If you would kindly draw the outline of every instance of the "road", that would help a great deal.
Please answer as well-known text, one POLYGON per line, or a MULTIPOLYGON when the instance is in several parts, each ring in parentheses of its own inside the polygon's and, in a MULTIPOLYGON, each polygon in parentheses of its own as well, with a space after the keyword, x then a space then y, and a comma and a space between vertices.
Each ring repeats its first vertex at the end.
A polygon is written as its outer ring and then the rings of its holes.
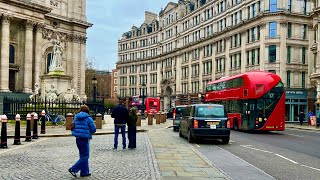
MULTIPOLYGON (((227 145, 223 145, 218 141, 201 141, 191 145, 195 148, 216 166, 235 179, 279 179, 284 180, 319 179, 320 175, 320 131, 311 131, 286 129, 286 131, 282 132, 258 133, 253 133, 233 131, 231 133, 231 142, 227 145)), ((176 135, 178 139, 177 132, 176 135)))

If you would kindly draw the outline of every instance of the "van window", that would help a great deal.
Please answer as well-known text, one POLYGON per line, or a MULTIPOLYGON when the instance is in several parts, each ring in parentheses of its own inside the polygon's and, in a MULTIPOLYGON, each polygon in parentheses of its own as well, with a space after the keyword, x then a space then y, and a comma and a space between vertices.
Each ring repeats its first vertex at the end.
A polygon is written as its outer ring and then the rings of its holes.
POLYGON ((176 114, 183 114, 186 108, 184 107, 177 107, 176 110, 176 114))
POLYGON ((207 105, 209 106, 201 106, 197 108, 196 113, 196 117, 213 117, 211 118, 219 117, 217 118, 221 117, 225 117, 224 108, 225 107, 217 106, 211 106, 207 105))

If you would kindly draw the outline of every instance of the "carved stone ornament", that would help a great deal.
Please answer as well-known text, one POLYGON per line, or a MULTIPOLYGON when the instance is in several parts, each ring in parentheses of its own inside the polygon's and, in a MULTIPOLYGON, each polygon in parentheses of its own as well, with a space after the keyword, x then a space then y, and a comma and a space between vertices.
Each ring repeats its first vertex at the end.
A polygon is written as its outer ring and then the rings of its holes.
POLYGON ((26 19, 25 24, 26 29, 33 29, 33 27, 34 27, 36 23, 33 21, 27 20, 26 19))
POLYGON ((36 27, 37 31, 42 32, 43 32, 44 28, 45 28, 45 24, 43 23, 37 23, 36 27))
POLYGON ((281 21, 280 24, 281 26, 286 27, 287 27, 288 22, 286 21, 281 21))
POLYGON ((56 7, 58 7, 58 2, 55 0, 50 0, 50 5, 56 7))
POLYGON ((5 24, 10 24, 10 22, 12 18, 11 16, 4 14, 3 13, 1 20, 2 23, 5 24))

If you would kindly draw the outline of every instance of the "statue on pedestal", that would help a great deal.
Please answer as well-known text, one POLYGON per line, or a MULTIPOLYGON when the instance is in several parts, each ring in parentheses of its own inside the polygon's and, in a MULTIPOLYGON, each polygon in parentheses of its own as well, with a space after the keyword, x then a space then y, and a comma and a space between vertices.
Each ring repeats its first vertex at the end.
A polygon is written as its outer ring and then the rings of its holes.
POLYGON ((60 42, 61 41, 57 40, 54 42, 53 51, 53 55, 52 59, 50 63, 49 70, 49 72, 60 71, 64 72, 62 64, 62 48, 60 44, 60 42))
POLYGON ((40 98, 40 88, 38 84, 36 83, 34 86, 34 90, 33 94, 29 96, 30 100, 36 100, 37 97, 40 98))

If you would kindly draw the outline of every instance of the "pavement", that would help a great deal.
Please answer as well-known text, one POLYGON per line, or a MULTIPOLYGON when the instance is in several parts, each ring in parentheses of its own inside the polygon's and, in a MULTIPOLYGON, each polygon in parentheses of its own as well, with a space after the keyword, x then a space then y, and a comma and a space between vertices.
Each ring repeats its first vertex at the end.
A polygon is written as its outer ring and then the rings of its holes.
MULTIPOLYGON (((196 179, 229 179, 227 175, 208 161, 194 148, 181 139, 174 137, 171 126, 172 120, 157 125, 155 119, 152 125, 147 125, 147 120, 142 120, 142 125, 137 127, 137 148, 134 150, 124 149, 113 150, 113 135, 114 127, 112 118, 105 118, 105 124, 103 124, 102 129, 98 129, 90 144, 91 146, 90 169, 93 175, 88 179, 135 179, 140 180, 145 179, 158 180, 162 179, 166 180, 175 179, 191 180, 196 179)), ((25 125, 21 125, 21 141, 22 145, 13 145, 14 129, 14 124, 7 124, 8 144, 8 149, 0 149, 1 166, 0 171, 0 179, 46 179, 49 177, 52 179, 73 179, 67 170, 78 158, 78 151, 74 139, 71 135, 71 131, 67 130, 62 126, 46 126, 46 134, 39 134, 39 139, 33 139, 32 142, 25 142, 23 137, 25 134, 25 125)), ((119 137, 119 145, 122 141, 120 135, 119 137)), ((40 133, 40 125, 38 131, 40 133)))
MULTIPOLYGON (((166 123, 156 124, 155 119, 152 125, 148 125, 146 120, 142 120, 142 125, 137 127, 137 149, 133 150, 124 149, 113 150, 113 135, 114 128, 113 119, 109 117, 105 117, 105 122, 102 127, 102 129, 98 129, 91 143, 91 153, 90 164, 92 175, 89 179, 162 179, 166 180, 177 179, 189 180, 214 179, 233 179, 216 166, 214 160, 212 162, 205 158, 198 150, 182 139, 175 137, 171 127, 172 123, 169 119, 166 123)), ((62 126, 46 126, 46 134, 38 134, 40 139, 33 139, 32 142, 24 142, 23 136, 25 135, 25 125, 21 125, 21 139, 22 145, 18 146, 13 145, 14 129, 14 124, 7 124, 8 140, 8 149, 0 149, 1 168, 0 171, 0 179, 47 179, 47 177, 52 177, 52 179, 73 179, 67 170, 78 159, 78 151, 75 144, 74 137, 71 136, 71 131, 67 130, 62 126)), ((285 128, 291 128, 318 131, 320 130, 313 126, 291 124, 287 124, 285 128)), ((122 142, 119 135, 119 143, 122 142)), ((40 125, 38 131, 40 133, 40 125)))
POLYGON ((320 128, 318 128, 315 126, 310 126, 306 124, 308 123, 304 123, 302 126, 299 124, 286 123, 286 128, 294 129, 309 130, 316 131, 320 131, 320 128))

